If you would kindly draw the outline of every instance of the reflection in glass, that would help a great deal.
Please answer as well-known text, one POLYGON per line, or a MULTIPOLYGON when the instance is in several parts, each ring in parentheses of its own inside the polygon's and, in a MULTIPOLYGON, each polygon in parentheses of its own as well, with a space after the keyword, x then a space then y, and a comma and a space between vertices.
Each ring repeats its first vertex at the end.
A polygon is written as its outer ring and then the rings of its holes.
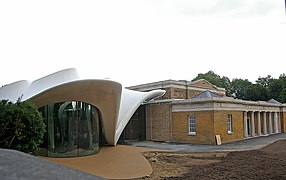
POLYGON ((99 110, 95 107, 89 104, 83 102, 71 101, 56 103, 47 105, 39 109, 42 113, 46 123, 47 127, 47 131, 44 137, 44 142, 41 147, 40 155, 43 155, 51 157, 73 157, 89 155, 97 153, 99 150, 99 125, 100 115, 99 110))

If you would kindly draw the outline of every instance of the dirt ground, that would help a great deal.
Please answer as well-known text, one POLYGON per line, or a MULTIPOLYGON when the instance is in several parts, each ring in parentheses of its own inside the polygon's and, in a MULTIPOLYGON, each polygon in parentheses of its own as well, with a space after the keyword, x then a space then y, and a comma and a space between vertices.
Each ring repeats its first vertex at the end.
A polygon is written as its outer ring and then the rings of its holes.
POLYGON ((148 160, 153 168, 153 172, 150 176, 139 179, 213 179, 286 179, 286 140, 281 140, 259 150, 255 150, 238 152, 203 153, 188 153, 164 152, 144 153, 144 155, 148 160))

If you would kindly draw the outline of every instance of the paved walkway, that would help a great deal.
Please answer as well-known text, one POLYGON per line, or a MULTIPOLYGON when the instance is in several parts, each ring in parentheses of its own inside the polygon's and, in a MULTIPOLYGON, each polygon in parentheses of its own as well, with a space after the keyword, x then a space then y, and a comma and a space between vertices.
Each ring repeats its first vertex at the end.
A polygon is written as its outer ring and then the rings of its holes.
POLYGON ((207 152, 230 151, 238 151, 258 149, 266 146, 278 140, 286 139, 286 133, 278 134, 254 138, 250 138, 242 141, 225 144, 219 146, 215 145, 201 145, 187 144, 167 143, 146 141, 136 142, 130 142, 125 145, 109 146, 101 147, 101 150, 99 154, 90 156, 83 157, 69 158, 45 158, 45 159, 62 164, 69 167, 86 172, 109 179, 130 179, 134 178, 143 177, 151 174, 153 170, 148 161, 143 157, 142 152, 155 151, 173 151, 196 152, 207 152))
POLYGON ((249 138, 242 141, 233 142, 220 145, 220 146, 216 145, 186 144, 171 143, 155 142, 150 141, 130 142, 126 143, 126 144, 137 147, 146 147, 159 149, 164 150, 184 151, 185 152, 208 152, 229 151, 239 151, 250 150, 259 149, 268 145, 274 142, 282 139, 286 139, 286 133, 282 133, 278 134, 275 134, 267 136, 263 136, 254 138, 249 138))
POLYGON ((123 145, 119 145, 115 146, 105 146, 101 147, 101 150, 99 154, 89 156, 72 158, 51 158, 43 157, 43 158, 75 169, 109 179, 127 179, 143 177, 149 175, 153 172, 151 165, 149 163, 141 153, 148 151, 158 151, 158 149, 135 147, 123 145))

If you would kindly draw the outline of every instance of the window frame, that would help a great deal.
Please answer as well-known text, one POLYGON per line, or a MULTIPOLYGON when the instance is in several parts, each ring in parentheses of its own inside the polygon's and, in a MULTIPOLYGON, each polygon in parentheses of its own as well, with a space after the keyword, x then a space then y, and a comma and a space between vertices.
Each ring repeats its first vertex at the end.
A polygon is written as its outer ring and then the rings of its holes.
POLYGON ((196 119, 195 115, 189 115, 188 118, 188 135, 196 135, 196 119))
POLYGON ((233 132, 233 123, 232 114, 228 114, 227 119, 227 130, 228 134, 232 134, 233 132))

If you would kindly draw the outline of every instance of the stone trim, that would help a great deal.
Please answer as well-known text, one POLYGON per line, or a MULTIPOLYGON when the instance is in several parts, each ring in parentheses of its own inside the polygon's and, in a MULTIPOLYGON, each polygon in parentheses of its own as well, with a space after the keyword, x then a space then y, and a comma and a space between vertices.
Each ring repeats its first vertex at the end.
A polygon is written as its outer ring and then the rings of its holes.
POLYGON ((200 80, 192 82, 188 81, 183 81, 169 80, 165 80, 167 81, 162 81, 151 83, 133 86, 127 87, 127 89, 142 91, 148 91, 156 89, 167 88, 173 88, 194 90, 202 91, 209 90, 212 92, 218 93, 218 92, 226 94, 225 93, 225 88, 221 88, 214 85, 205 80, 200 80), (212 85, 213 89, 206 87, 197 86, 196 83, 200 81, 204 81, 212 85))

